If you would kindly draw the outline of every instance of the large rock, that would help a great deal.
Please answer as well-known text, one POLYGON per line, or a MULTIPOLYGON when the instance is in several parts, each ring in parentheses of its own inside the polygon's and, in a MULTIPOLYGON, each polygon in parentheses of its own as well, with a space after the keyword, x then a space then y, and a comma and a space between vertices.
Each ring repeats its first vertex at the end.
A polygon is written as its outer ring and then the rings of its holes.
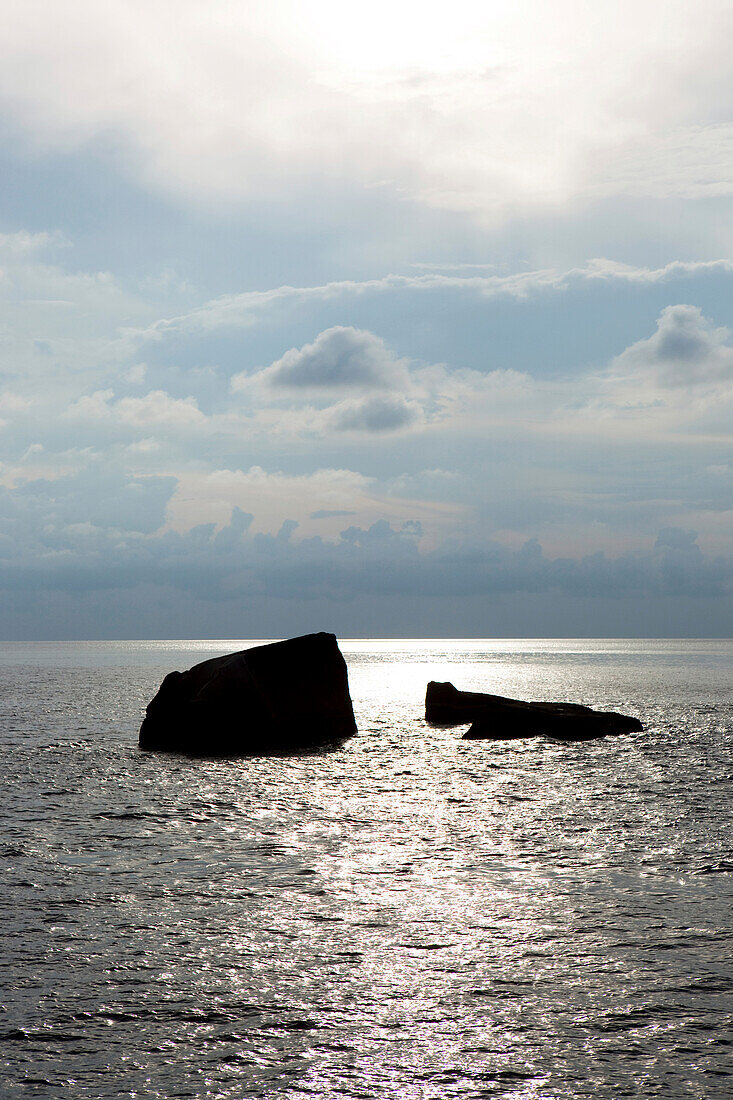
POLYGON ((472 722, 471 728, 464 734, 464 739, 505 739, 543 735, 566 740, 583 740, 608 735, 639 731, 644 728, 638 719, 614 712, 599 712, 582 705, 566 703, 527 702, 489 694, 460 691, 450 683, 429 682, 426 695, 426 721, 438 725, 457 725, 472 722))
POLYGON ((357 732, 349 691, 346 665, 334 634, 318 633, 252 648, 205 661, 183 673, 173 672, 165 677, 155 697, 149 702, 138 740, 141 748, 209 754, 235 754, 302 745, 345 737, 357 732))

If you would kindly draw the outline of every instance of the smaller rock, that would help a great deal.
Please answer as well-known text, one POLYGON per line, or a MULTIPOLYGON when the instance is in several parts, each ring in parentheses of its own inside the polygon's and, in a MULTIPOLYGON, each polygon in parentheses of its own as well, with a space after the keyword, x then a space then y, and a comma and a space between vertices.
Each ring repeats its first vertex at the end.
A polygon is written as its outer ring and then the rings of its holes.
POLYGON ((543 735, 565 740, 586 740, 598 737, 639 731, 644 728, 638 719, 614 712, 600 712, 579 704, 542 702, 528 702, 490 694, 458 691, 451 683, 429 682, 426 695, 426 720, 433 724, 446 726, 473 723, 463 738, 468 739, 507 739, 543 735))

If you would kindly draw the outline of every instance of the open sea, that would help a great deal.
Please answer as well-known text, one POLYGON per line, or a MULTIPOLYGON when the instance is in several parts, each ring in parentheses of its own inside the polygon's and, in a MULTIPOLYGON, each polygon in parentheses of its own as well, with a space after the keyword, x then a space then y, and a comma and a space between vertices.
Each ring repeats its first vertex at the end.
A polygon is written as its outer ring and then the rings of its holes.
POLYGON ((494 1097, 539 1100, 586 1097, 732 1098, 733 1094, 733 846, 731 811, 733 767, 733 641, 563 640, 342 641, 360 733, 340 746, 294 755, 215 760, 139 752, 136 738, 144 708, 167 672, 252 643, 244 641, 0 643, 1 803, 0 1098, 371 1098, 405 1100, 494 1097), (645 732, 576 744, 534 739, 504 742, 461 741, 465 727, 438 730, 424 723, 424 692, 429 679, 520 698, 578 702, 639 716, 645 732))

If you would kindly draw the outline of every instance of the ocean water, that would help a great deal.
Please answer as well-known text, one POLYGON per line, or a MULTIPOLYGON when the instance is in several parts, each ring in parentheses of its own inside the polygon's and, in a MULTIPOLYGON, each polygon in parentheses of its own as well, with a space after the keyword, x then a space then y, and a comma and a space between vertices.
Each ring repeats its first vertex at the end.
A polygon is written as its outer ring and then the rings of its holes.
POLYGON ((1 803, 0 1096, 67 1098, 440 1098, 719 1098, 733 1096, 733 996, 731 782, 733 774, 733 641, 411 641, 343 641, 360 734, 341 746, 319 752, 223 761, 139 753, 135 738, 144 706, 166 673, 249 642, 123 642, 0 644, 1 803), (424 688, 430 678, 519 698, 570 700, 640 716, 646 732, 578 744, 536 739, 497 743, 461 741, 462 729, 434 729, 423 723, 424 688))

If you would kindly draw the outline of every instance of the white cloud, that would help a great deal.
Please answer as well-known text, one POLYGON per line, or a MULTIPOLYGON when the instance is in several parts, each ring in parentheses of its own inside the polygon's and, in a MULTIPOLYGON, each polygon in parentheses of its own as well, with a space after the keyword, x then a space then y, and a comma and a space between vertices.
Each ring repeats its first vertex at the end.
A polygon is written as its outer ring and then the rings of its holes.
POLYGON ((157 390, 150 392, 141 398, 123 398, 116 402, 113 408, 120 420, 137 428, 166 427, 181 429, 197 427, 204 423, 206 419, 192 396, 181 399, 173 398, 163 391, 157 390))
POLYGON ((110 272, 69 270, 52 260, 57 249, 66 243, 57 233, 19 233, 0 235, 0 341, 3 346, 2 370, 6 378, 12 378, 14 391, 37 402, 53 401, 57 409, 91 383, 99 387, 106 375, 125 368, 134 349, 122 330, 125 325, 139 327, 151 321, 160 307, 144 300, 128 290, 110 272))
POLYGON ((408 276, 393 274, 361 281, 343 280, 312 286, 282 286, 260 291, 250 291, 216 298, 184 314, 158 320, 147 328, 136 333, 138 340, 159 339, 171 332, 195 332, 253 325, 269 310, 309 302, 318 303, 371 295, 445 291, 462 292, 479 297, 525 299, 534 294, 563 291, 575 285, 605 283, 653 285, 697 275, 733 273, 733 261, 725 259, 692 262, 674 261, 660 268, 637 267, 602 258, 589 260, 584 266, 567 269, 542 269, 504 275, 480 276, 447 275, 434 273, 408 276))
MULTIPOLYGON (((690 199, 712 199, 732 195, 731 166, 733 162, 733 124, 716 120, 709 123, 673 126, 668 130, 635 135, 615 149, 612 156, 606 155, 605 171, 598 172, 588 190, 597 198, 623 194, 654 198, 667 197, 690 199)), ((728 88, 726 98, 731 95, 728 88)))
POLYGON ((10 233, 0 233, 0 261, 16 261, 46 250, 51 245, 60 246, 66 243, 63 237, 59 233, 18 231, 10 233))
POLYGON ((295 475, 254 466, 246 470, 219 469, 204 473, 190 471, 181 473, 176 489, 168 504, 167 519, 172 530, 186 531, 197 525, 211 523, 220 527, 228 524, 232 508, 236 507, 253 516, 252 531, 276 531, 289 519, 298 524, 297 537, 302 538, 312 534, 335 535, 344 527, 344 514, 361 523, 372 523, 384 518, 401 523, 406 513, 430 525, 431 532, 454 523, 465 512, 461 506, 423 502, 390 496, 379 489, 374 479, 349 469, 322 468, 306 474, 295 475))
POLYGON ((91 394, 83 395, 69 406, 69 412, 72 416, 87 419, 97 420, 108 416, 110 412, 110 402, 114 397, 114 391, 110 389, 96 391, 91 394))
POLYGON ((194 397, 176 398, 161 390, 153 390, 141 397, 124 397, 116 400, 113 389, 105 389, 83 396, 69 406, 68 413, 72 419, 101 427, 106 430, 111 426, 123 425, 147 433, 153 430, 163 432, 170 430, 184 432, 199 428, 207 424, 207 417, 202 413, 194 397))
POLYGON ((0 392, 0 413, 4 413, 11 414, 26 411, 32 407, 33 402, 26 397, 22 396, 11 391, 0 392))
POLYGON ((146 374, 146 364, 142 363, 138 363, 129 368, 125 373, 124 377, 129 382, 133 384, 138 384, 143 382, 146 374))
POLYGON ((489 214, 558 204, 601 192, 667 195, 730 192, 730 133, 710 126, 729 94, 730 6, 718 0, 699 0, 693 11, 686 0, 619 0, 609 9, 578 0, 519 0, 488 5, 456 0, 448 18, 442 5, 424 3, 417 17, 413 0, 375 0, 368 10, 327 0, 311 0, 306 9, 292 0, 235 5, 215 0, 204 9, 192 0, 152 0, 113 5, 77 0, 73 15, 53 0, 6 0, 0 94, 8 113, 36 146, 65 150, 104 141, 132 172, 152 186, 196 199, 237 199, 291 189, 294 179, 329 178, 389 187, 434 206, 489 214))
POLYGON ((135 457, 142 456, 154 456, 160 451, 161 447, 160 443, 156 440, 150 437, 146 437, 132 443, 127 446, 127 452, 135 457))
MULTIPOLYGON (((730 441, 731 346, 728 333, 692 306, 677 304, 661 313, 656 330, 650 313, 645 335, 606 368, 574 369, 572 377, 541 378, 515 370, 470 370, 404 359, 375 332, 343 325, 310 332, 308 342, 287 350, 292 337, 273 347, 274 364, 237 379, 233 395, 209 345, 195 368, 177 366, 175 348, 152 349, 144 378, 136 342, 125 337, 117 348, 112 309, 99 339, 108 351, 96 364, 73 375, 73 341, 69 337, 67 386, 74 398, 58 399, 56 358, 38 355, 49 386, 8 386, 14 406, 3 431, 3 483, 16 489, 30 478, 51 480, 102 460, 128 477, 122 499, 129 503, 151 476, 175 478, 177 486, 167 515, 177 531, 208 521, 223 526, 234 505, 256 516, 252 530, 271 533, 291 518, 300 524, 293 541, 319 533, 336 538, 348 512, 356 525, 417 519, 434 545, 452 524, 517 541, 535 532, 552 553, 575 546, 590 524, 604 516, 595 544, 623 550, 646 524, 694 526, 721 546, 730 535, 730 517, 723 516, 724 476, 705 471, 725 463, 730 441), (353 480, 340 483, 322 473, 321 467, 343 466, 353 480), (78 454, 60 464, 72 431, 78 454), (678 472, 694 456, 694 476, 678 472), (453 482, 440 479, 441 468, 452 472, 453 482), (44 452, 27 451, 36 442, 44 452)), ((211 329, 276 305, 360 294, 455 290, 475 295, 556 293, 570 286, 660 285, 698 273, 728 274, 728 261, 640 269, 600 260, 577 269, 521 272, 512 276, 422 276, 289 288, 219 300, 169 326, 173 333, 195 332, 200 320, 211 329)), ((148 499, 160 515, 160 497, 152 492, 148 499)), ((262 333, 264 346, 272 347, 273 331, 262 333)), ((193 343, 181 339, 182 357, 193 343)), ((495 360, 488 340, 487 366, 495 360)), ((42 277, 36 254, 34 279, 42 277)))

